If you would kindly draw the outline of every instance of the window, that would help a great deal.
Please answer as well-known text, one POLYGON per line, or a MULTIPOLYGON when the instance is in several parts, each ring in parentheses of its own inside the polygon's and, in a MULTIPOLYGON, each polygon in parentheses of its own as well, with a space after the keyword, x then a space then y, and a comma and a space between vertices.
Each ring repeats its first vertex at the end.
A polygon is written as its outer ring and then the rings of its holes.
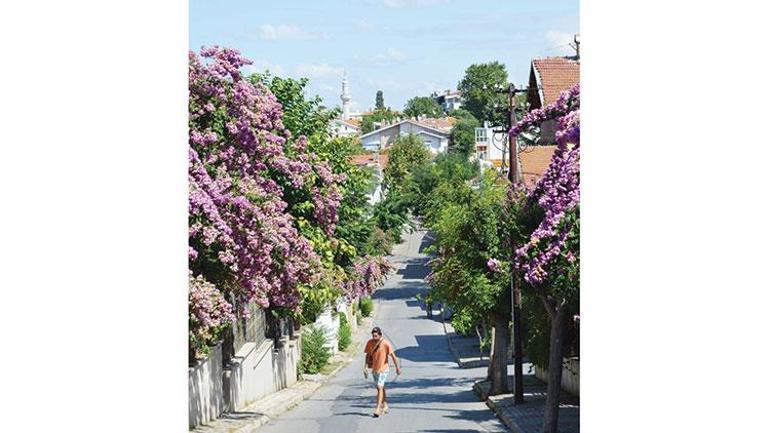
POLYGON ((482 143, 480 142, 486 143, 487 141, 487 130, 484 128, 476 128, 475 131, 476 143, 482 143))

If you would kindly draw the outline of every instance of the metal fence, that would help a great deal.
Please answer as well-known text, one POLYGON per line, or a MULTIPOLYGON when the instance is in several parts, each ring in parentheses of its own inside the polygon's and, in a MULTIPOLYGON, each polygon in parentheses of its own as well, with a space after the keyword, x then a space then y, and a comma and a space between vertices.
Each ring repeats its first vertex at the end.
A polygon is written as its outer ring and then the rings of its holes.
MULTIPOLYGON (((239 313, 235 324, 230 331, 224 336, 223 345, 223 362, 226 366, 234 355, 244 344, 253 342, 259 347, 266 339, 273 339, 275 349, 283 346, 284 337, 292 338, 294 334, 294 322, 290 319, 277 317, 271 312, 260 307, 253 302, 247 306, 250 313, 249 318, 245 320, 239 313)), ((235 311, 240 311, 241 307, 234 298, 230 298, 235 311)))

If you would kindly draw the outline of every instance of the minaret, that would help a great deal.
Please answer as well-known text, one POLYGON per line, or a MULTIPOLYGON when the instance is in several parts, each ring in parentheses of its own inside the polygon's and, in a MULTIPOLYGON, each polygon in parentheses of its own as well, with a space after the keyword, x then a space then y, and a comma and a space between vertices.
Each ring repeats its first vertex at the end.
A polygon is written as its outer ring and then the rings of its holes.
POLYGON ((350 111, 350 104, 351 98, 348 87, 348 83, 346 73, 344 73, 342 83, 342 93, 340 97, 342 101, 342 119, 347 121, 350 117, 349 115, 350 111))

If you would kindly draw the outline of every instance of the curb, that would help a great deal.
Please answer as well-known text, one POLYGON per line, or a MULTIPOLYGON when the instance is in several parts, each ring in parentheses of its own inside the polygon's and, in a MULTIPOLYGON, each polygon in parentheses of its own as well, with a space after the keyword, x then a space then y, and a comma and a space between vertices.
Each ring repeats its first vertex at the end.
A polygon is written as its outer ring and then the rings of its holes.
POLYGON ((515 422, 512 418, 507 415, 496 403, 485 395, 479 384, 485 381, 479 381, 474 383, 473 390, 477 397, 486 404, 503 424, 513 433, 524 433, 515 422))
POLYGON ((459 355, 455 349, 448 331, 446 325, 444 318, 443 308, 441 311, 442 324, 448 344, 450 350, 455 358, 455 360, 459 367, 465 369, 470 368, 485 367, 489 365, 489 360, 484 360, 476 359, 464 361, 459 355))

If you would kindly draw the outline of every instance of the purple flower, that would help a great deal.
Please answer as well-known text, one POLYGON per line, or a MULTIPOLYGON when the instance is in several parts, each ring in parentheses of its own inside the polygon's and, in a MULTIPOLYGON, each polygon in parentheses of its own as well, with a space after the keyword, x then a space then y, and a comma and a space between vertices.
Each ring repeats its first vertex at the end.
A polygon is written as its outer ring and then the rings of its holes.
POLYGON ((501 263, 498 259, 492 258, 490 258, 487 262, 487 266, 489 270, 495 273, 501 272, 502 271, 502 267, 501 263))

